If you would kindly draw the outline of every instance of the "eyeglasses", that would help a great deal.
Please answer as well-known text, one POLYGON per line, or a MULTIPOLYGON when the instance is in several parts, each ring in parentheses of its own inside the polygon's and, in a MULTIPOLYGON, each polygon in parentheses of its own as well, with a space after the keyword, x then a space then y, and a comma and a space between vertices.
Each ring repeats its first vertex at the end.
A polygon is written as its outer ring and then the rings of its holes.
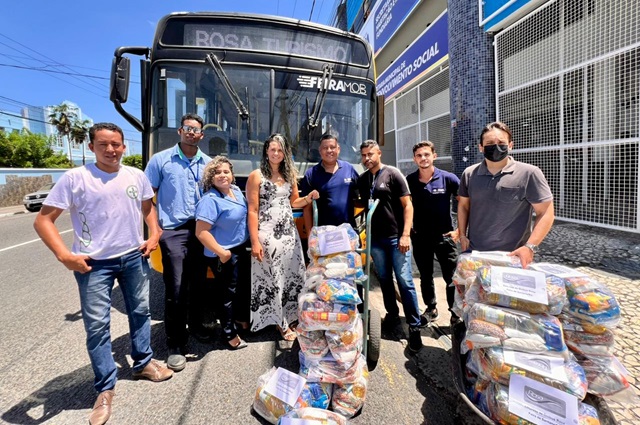
POLYGON ((184 125, 180 128, 185 132, 192 132, 195 134, 200 134, 204 131, 201 128, 184 125))

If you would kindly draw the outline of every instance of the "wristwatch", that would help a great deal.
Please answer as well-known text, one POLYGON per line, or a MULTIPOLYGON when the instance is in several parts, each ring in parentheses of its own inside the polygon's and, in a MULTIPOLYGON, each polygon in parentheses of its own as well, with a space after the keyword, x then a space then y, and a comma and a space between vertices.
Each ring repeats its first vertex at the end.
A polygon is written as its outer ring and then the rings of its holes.
POLYGON ((529 243, 525 243, 524 246, 530 249, 534 255, 538 250, 538 245, 533 244, 529 243))

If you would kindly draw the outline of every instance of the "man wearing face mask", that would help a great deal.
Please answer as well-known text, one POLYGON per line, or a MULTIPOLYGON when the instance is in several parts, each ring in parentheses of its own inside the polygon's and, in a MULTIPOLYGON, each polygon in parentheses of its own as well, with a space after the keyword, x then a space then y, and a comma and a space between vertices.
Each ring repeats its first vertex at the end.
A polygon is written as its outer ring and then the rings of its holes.
POLYGON ((481 133, 479 148, 486 158, 481 163, 470 166, 463 173, 459 190, 458 219, 458 228, 462 251, 473 250, 486 251, 501 250, 519 257, 524 268, 532 261, 537 248, 549 232, 554 220, 553 196, 546 179, 538 167, 514 160, 508 153, 513 147, 512 133, 508 126, 501 122, 494 122, 487 125, 481 133), (536 216, 535 223, 531 226, 534 211, 536 216))

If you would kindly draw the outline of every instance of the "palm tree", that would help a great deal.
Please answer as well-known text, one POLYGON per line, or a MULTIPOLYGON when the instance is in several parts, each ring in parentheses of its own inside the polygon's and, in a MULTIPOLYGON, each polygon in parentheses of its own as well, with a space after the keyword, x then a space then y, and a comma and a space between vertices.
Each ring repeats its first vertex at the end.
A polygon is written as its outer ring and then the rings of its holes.
POLYGON ((55 126, 58 133, 58 136, 62 138, 67 137, 69 153, 69 159, 72 165, 73 163, 73 159, 71 145, 71 140, 70 136, 72 127, 72 123, 77 117, 76 113, 67 103, 62 103, 59 105, 52 107, 52 112, 49 116, 50 121, 53 126, 55 126))
POLYGON ((71 139, 77 144, 83 144, 82 149, 83 154, 82 157, 82 162, 84 166, 86 161, 85 154, 85 147, 83 143, 86 141, 88 134, 90 125, 90 121, 85 119, 86 120, 75 119, 72 124, 70 134, 71 139))

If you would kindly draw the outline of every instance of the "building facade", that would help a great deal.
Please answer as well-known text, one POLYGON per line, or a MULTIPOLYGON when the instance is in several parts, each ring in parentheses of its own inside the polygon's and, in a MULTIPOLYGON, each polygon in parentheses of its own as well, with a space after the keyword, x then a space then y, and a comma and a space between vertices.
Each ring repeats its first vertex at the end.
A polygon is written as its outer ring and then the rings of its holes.
POLYGON ((482 159, 478 149, 478 137, 484 125, 495 120, 505 121, 513 129, 515 146, 513 156, 518 160, 538 165, 545 174, 554 193, 557 219, 640 233, 640 108, 640 3, 597 0, 383 0, 374 1, 342 0, 332 22, 343 29, 359 33, 372 44, 375 53, 378 93, 385 96, 383 154, 385 162, 395 164, 406 174, 414 170, 411 147, 419 140, 433 140, 438 153, 437 166, 460 175, 464 169, 482 159))

